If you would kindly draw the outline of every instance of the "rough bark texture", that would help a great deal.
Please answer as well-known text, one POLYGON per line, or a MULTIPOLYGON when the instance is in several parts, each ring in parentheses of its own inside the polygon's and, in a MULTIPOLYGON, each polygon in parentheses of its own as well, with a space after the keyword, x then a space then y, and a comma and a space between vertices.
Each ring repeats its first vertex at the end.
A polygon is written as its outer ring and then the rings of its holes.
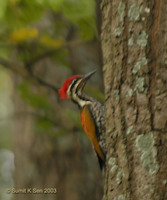
POLYGON ((101 4, 102 16, 102 45, 104 65, 103 69, 104 75, 106 102, 107 111, 106 116, 107 157, 105 178, 104 199, 123 200, 163 200, 167 199, 167 11, 167 1, 158 0, 124 0, 120 1, 108 0, 103 0, 101 4))

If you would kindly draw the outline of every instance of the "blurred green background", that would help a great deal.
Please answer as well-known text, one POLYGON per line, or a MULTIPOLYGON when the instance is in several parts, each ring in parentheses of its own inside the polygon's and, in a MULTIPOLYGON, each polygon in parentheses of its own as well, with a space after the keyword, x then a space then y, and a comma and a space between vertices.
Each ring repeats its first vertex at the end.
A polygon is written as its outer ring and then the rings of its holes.
POLYGON ((86 92, 100 101, 104 103, 102 76, 101 68, 102 64, 102 60, 100 44, 100 16, 99 7, 100 1, 88 0, 0 0, 0 199, 5 200, 47 200, 64 199, 75 200, 89 199, 99 200, 102 196, 102 178, 98 163, 89 141, 82 129, 79 118, 78 107, 69 101, 59 101, 57 91, 68 77, 74 74, 84 74, 92 70, 97 69, 97 73, 91 78, 86 88, 86 92), (33 188, 57 188, 57 194, 15 194, 9 193, 5 190, 14 188, 16 189, 33 188))

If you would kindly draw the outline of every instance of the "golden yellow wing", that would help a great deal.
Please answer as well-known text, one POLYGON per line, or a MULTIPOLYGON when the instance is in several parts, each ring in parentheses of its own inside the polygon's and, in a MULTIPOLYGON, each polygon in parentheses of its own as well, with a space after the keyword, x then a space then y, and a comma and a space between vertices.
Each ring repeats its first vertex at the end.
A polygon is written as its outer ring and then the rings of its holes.
POLYGON ((81 123, 85 132, 88 136, 90 140, 93 145, 96 152, 98 156, 103 162, 104 160, 105 159, 102 151, 99 145, 98 140, 96 134, 96 129, 94 120, 89 110, 89 106, 87 105, 82 108, 81 107, 80 114, 81 123))

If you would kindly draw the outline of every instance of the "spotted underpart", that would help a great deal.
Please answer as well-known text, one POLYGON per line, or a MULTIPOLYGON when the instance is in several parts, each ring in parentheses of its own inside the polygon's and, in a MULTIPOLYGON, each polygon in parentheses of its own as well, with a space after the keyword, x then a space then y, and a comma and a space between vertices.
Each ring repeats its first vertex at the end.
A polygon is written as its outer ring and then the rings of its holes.
POLYGON ((105 129, 105 124, 104 115, 105 111, 103 106, 98 102, 94 100, 90 99, 88 100, 83 107, 80 107, 80 114, 81 122, 85 132, 90 140, 94 148, 98 158, 101 169, 103 167, 105 163, 105 151, 106 153, 105 146, 105 141, 104 137, 105 129))

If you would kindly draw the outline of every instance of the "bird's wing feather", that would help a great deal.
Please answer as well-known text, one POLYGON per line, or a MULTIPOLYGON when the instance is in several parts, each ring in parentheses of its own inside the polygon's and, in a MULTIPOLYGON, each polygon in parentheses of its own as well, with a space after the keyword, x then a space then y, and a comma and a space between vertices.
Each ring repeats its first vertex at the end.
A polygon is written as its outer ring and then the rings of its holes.
POLYGON ((88 136, 93 145, 96 152, 98 156, 99 162, 100 160, 104 161, 104 156, 102 151, 99 145, 98 140, 96 134, 96 130, 95 123, 91 114, 89 110, 89 106, 87 105, 83 107, 80 111, 80 113, 81 123, 83 127, 85 132, 88 136))

